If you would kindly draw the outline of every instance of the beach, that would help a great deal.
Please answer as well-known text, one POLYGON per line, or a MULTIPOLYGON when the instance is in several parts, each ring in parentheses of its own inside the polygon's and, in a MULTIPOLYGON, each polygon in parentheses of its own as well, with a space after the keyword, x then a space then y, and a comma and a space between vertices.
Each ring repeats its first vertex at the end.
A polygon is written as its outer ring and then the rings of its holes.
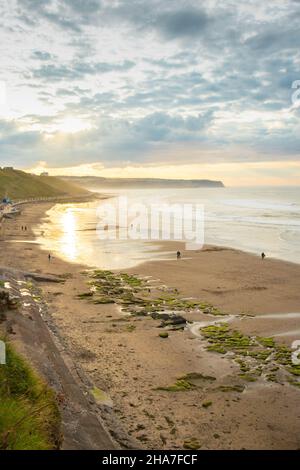
POLYGON ((168 337, 161 337, 161 318, 142 315, 125 315, 118 303, 92 303, 89 294, 91 267, 63 261, 55 253, 49 263, 47 251, 42 251, 36 241, 35 233, 51 203, 24 206, 21 217, 6 221, 0 233, 1 265, 26 271, 64 277, 65 282, 59 284, 46 282, 38 283, 59 337, 64 339, 66 350, 74 362, 78 363, 94 386, 94 393, 100 409, 109 409, 115 419, 105 424, 120 446, 125 446, 124 435, 128 436, 127 446, 151 449, 300 449, 300 389, 286 379, 280 369, 275 381, 269 378, 275 373, 275 364, 261 363, 256 366, 262 373, 252 380, 241 372, 241 357, 231 350, 225 355, 207 350, 207 343, 199 333, 201 327, 217 324, 229 324, 247 337, 274 337, 276 343, 291 347, 292 342, 300 338, 300 283, 300 265, 268 258, 262 261, 260 257, 226 247, 207 246, 197 251, 185 251, 184 246, 174 242, 163 243, 156 248, 168 254, 167 259, 144 262, 125 271, 129 275, 142 280, 151 300, 163 295, 165 304, 171 296, 180 299, 183 306, 177 313, 185 317, 190 326, 184 329, 168 328, 168 337), (196 309, 185 309, 187 298, 202 301, 203 307, 196 309), (182 252, 182 259, 176 260, 177 248, 182 252), (179 382, 187 387, 171 387, 179 382), (27 226, 26 232, 20 228, 27 226))

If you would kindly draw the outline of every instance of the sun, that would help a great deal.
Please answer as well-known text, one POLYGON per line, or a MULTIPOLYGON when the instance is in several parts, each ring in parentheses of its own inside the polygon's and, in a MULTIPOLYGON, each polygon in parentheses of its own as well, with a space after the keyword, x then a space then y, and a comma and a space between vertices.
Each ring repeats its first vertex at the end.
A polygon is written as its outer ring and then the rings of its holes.
POLYGON ((79 132, 85 130, 89 129, 91 127, 89 123, 86 121, 82 119, 73 117, 65 117, 57 123, 57 129, 59 132, 66 133, 71 133, 71 134, 79 132))

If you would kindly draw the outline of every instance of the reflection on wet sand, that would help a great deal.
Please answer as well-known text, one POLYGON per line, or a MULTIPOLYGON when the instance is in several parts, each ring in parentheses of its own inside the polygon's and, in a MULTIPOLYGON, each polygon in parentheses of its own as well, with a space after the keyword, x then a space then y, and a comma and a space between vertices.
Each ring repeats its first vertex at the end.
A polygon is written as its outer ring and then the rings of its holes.
POLYGON ((103 269, 125 269, 133 267, 140 263, 152 259, 165 259, 168 255, 160 251, 158 247, 149 242, 148 243, 140 240, 114 239, 104 239, 99 234, 97 230, 97 210, 99 205, 99 201, 93 203, 71 204, 57 204, 47 212, 47 217, 40 226, 35 229, 35 234, 42 249, 55 254, 64 260, 69 262, 73 262, 103 269))
POLYGON ((77 248, 77 237, 76 233, 77 229, 77 220, 72 209, 73 208, 69 208, 62 214, 61 219, 61 223, 63 232, 60 238, 60 244, 61 248, 60 251, 65 254, 65 255, 68 260, 73 262, 76 261, 78 249, 77 248))

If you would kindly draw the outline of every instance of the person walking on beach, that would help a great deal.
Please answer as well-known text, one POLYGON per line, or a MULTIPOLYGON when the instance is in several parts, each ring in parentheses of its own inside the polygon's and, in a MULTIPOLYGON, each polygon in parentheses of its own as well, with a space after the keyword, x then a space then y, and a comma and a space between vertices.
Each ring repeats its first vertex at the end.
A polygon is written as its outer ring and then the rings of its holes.
POLYGON ((262 259, 263 261, 266 256, 264 252, 263 253, 262 251, 261 256, 262 259))
POLYGON ((179 251, 177 251, 177 259, 180 259, 181 257, 181 252, 179 251))
POLYGON ((51 254, 49 252, 48 256, 49 264, 51 261, 51 254))

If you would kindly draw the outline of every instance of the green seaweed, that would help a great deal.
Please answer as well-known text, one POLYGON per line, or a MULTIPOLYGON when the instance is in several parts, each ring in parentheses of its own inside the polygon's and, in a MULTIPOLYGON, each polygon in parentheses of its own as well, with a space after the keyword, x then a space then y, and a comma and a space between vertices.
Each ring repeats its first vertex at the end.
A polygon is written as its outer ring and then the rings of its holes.
POLYGON ((256 337, 257 341, 262 345, 268 348, 273 348, 275 347, 275 343, 273 338, 271 337, 256 337))
POLYGON ((183 444, 183 448, 189 450, 197 450, 201 448, 201 444, 199 442, 196 438, 188 438, 190 439, 186 439, 183 444))
POLYGON ((120 275, 121 278, 124 282, 132 287, 142 287, 144 283, 143 282, 142 280, 132 275, 129 275, 125 273, 120 275))
POLYGON ((174 384, 169 386, 163 387, 157 387, 156 390, 171 392, 174 392, 187 391, 192 389, 196 387, 195 386, 189 382, 185 380, 181 379, 178 379, 174 384))
POLYGON ((87 292, 79 294, 76 297, 79 299, 84 299, 93 297, 94 293, 92 292, 87 292))
POLYGON ((287 368, 287 369, 291 374, 296 376, 300 376, 300 365, 292 365, 292 366, 287 368))
POLYGON ((216 352, 220 354, 226 354, 227 352, 227 350, 223 347, 219 345, 215 344, 213 345, 211 345, 207 347, 207 350, 212 352, 216 352))
POLYGON ((264 350, 258 349, 260 350, 249 351, 247 355, 260 361, 266 361, 266 359, 268 359, 271 353, 272 352, 268 349, 264 350))
POLYGON ((233 350, 247 350, 253 347, 253 340, 249 337, 244 335, 236 330, 230 330, 228 325, 222 325, 218 326, 214 325, 207 326, 200 329, 202 335, 207 339, 210 344, 214 346, 214 349, 210 348, 209 350, 216 350, 217 352, 221 351, 221 353, 227 352, 233 350))
POLYGON ((136 327, 136 325, 130 324, 126 326, 126 330, 129 332, 131 332, 135 331, 136 327))
POLYGON ((203 408, 208 408, 212 406, 212 401, 205 401, 207 402, 203 402, 202 405, 203 408))
POLYGON ((243 361, 243 360, 238 358, 238 359, 234 360, 239 364, 241 372, 245 373, 250 371, 250 366, 243 361))
POLYGON ((215 382, 216 378, 212 376, 207 376, 197 372, 192 372, 178 378, 174 385, 163 387, 159 387, 155 390, 174 391, 181 391, 190 390, 195 388, 202 387, 203 384, 215 382))
POLYGON ((216 379, 215 377, 211 376, 207 376, 200 373, 194 372, 190 373, 189 373, 182 377, 180 377, 180 380, 182 380, 186 381, 195 386, 200 386, 203 384, 208 383, 206 382, 210 383, 214 382, 216 379))
POLYGON ((242 393, 244 391, 245 387, 246 386, 242 385, 236 384, 238 385, 229 385, 231 386, 221 385, 216 389, 226 393, 227 392, 235 392, 242 393))
POLYGON ((164 338, 164 339, 169 337, 169 333, 165 331, 164 332, 160 332, 159 335, 160 338, 164 338))
POLYGON ((300 388, 300 382, 293 380, 289 380, 289 382, 290 384, 299 388, 300 388))
POLYGON ((270 382, 277 382, 277 378, 276 374, 272 373, 271 374, 267 374, 266 376, 266 380, 270 382))
POLYGON ((249 374, 243 373, 245 374, 239 374, 239 378, 240 377, 244 380, 250 382, 255 382, 257 380, 257 376, 256 378, 253 374, 249 374))

